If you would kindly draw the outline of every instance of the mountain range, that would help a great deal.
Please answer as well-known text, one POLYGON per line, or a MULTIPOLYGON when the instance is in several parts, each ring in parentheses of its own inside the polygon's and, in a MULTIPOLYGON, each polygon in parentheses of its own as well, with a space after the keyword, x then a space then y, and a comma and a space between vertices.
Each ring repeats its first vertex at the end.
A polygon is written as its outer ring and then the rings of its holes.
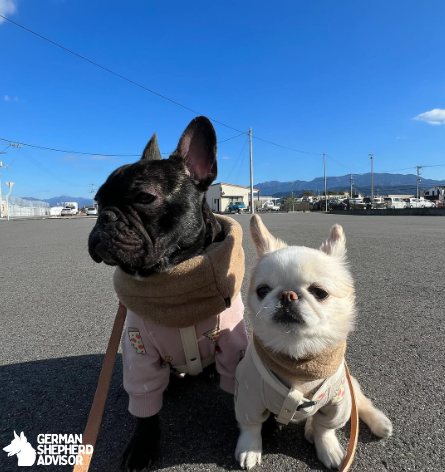
POLYGON ((93 199, 91 199, 80 197, 74 197, 63 195, 61 196, 54 197, 47 199, 37 199, 33 197, 20 197, 27 200, 36 201, 43 201, 49 203, 51 207, 56 206, 64 206, 64 202, 77 202, 80 209, 81 207, 88 206, 93 206, 93 199))
MULTIPOLYGON (((255 184, 255 188, 260 189, 260 195, 270 195, 278 197, 285 195, 289 195, 293 191, 296 196, 300 195, 303 191, 308 190, 315 193, 324 191, 324 177, 319 177, 309 181, 298 180, 286 182, 271 181, 255 184)), ((374 173, 374 195, 381 194, 416 194, 417 176, 414 174, 402 174, 374 173)), ((371 173, 365 173, 367 174, 353 175, 353 191, 356 193, 360 192, 366 195, 371 193, 371 173)), ((348 174, 343 176, 327 177, 327 190, 339 191, 343 190, 350 191, 350 179, 351 175, 348 174)), ((419 186, 422 191, 437 185, 445 185, 445 180, 440 181, 429 179, 421 179, 419 186)))

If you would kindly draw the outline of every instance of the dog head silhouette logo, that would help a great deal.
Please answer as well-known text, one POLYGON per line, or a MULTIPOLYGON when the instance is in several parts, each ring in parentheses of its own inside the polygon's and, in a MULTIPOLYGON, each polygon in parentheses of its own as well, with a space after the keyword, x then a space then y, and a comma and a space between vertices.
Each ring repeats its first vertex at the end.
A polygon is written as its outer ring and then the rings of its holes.
POLYGON ((34 465, 36 458, 36 451, 27 440, 27 439, 22 431, 19 437, 14 430, 14 438, 11 443, 7 446, 2 449, 8 453, 8 457, 10 456, 17 455, 18 461, 18 466, 30 466, 34 465))

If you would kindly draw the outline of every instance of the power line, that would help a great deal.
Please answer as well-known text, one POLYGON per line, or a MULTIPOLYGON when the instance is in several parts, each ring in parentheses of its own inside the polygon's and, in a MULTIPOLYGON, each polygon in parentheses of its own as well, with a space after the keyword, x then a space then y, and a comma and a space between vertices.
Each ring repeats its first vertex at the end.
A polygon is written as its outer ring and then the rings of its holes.
MULTIPOLYGON (((140 157, 142 154, 115 154, 97 153, 78 151, 66 150, 43 146, 31 144, 26 143, 17 141, 13 141, 0 137, 0 140, 6 142, 13 142, 25 146, 33 148, 52 151, 56 152, 60 152, 70 154, 76 154, 93 156, 114 157, 140 157)), ((220 144, 247 134, 245 133, 240 133, 240 134, 218 142, 217 144, 220 144)), ((160 154, 170 154, 174 151, 170 152, 165 152, 160 154)), ((5 148, 6 150, 10 145, 10 144, 5 148)))
MULTIPOLYGON (((28 28, 0 14, 0 17, 9 22, 38 37, 67 52, 95 66, 140 88, 162 99, 170 102, 197 115, 202 115, 199 112, 149 88, 112 70, 60 44, 28 28)), ((225 127, 236 131, 240 133, 244 133, 242 131, 215 119, 209 118, 213 121, 225 127)))
MULTIPOLYGON (((202 115, 202 113, 149 88, 110 69, 64 46, 30 29, 17 22, 14 21, 0 14, 0 17, 9 22, 53 45, 107 72, 144 90, 162 99, 170 102, 197 115, 202 115)), ((321 153, 317 153, 300 150, 269 141, 253 135, 253 138, 278 147, 300 153, 316 155, 322 155, 321 153)), ((225 123, 210 117, 210 120, 227 128, 242 134, 247 134, 247 133, 225 123)))
POLYGON ((226 178, 225 181, 228 181, 240 158, 242 154, 247 143, 247 135, 241 150, 236 160, 234 165, 229 173, 226 178))
POLYGON ((311 152, 300 150, 282 145, 263 139, 257 136, 251 136, 255 139, 272 145, 285 149, 293 151, 298 153, 314 155, 322 156, 324 154, 320 153, 311 152))

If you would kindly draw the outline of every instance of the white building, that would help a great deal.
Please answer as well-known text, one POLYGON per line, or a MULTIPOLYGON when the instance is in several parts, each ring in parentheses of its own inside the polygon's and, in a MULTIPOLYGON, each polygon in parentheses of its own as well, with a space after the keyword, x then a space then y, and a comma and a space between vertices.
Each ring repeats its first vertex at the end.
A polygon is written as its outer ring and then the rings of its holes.
MULTIPOLYGON (((250 192, 250 187, 246 187, 227 183, 217 183, 210 186, 207 192, 207 201, 212 211, 216 213, 226 212, 230 203, 240 202, 244 203, 249 208, 250 192)), ((258 199, 259 189, 254 189, 254 199, 258 199)))
POLYGON ((445 198, 445 186, 436 186, 424 191, 424 197, 425 199, 434 200, 438 200, 443 201, 445 198))

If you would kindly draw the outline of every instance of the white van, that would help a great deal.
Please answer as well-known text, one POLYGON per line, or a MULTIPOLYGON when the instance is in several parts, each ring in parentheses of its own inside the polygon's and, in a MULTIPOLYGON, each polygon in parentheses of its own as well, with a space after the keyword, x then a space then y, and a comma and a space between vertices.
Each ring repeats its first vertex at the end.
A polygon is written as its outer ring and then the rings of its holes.
POLYGON ((403 198, 399 197, 386 197, 385 196, 384 201, 386 204, 387 208, 392 209, 406 208, 406 202, 404 202, 403 198))
POLYGON ((408 198, 410 199, 405 199, 405 203, 407 208, 424 208, 431 207, 433 206, 431 202, 432 201, 426 200, 423 198, 408 198))

